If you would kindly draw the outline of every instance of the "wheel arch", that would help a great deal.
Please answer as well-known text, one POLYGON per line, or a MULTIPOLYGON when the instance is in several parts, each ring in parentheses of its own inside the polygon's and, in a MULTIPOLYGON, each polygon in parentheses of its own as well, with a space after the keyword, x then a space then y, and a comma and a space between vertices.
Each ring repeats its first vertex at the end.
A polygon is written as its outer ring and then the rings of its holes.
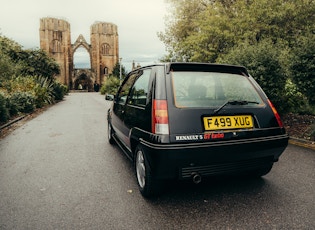
POLYGON ((133 162, 135 159, 135 151, 137 146, 140 142, 139 139, 134 138, 130 138, 130 144, 132 156, 133 162))
POLYGON ((146 135, 144 131, 140 129, 136 128, 131 128, 129 133, 130 147, 131 152, 133 161, 135 157, 135 151, 138 144, 140 144, 140 138, 144 138, 145 134, 146 135))

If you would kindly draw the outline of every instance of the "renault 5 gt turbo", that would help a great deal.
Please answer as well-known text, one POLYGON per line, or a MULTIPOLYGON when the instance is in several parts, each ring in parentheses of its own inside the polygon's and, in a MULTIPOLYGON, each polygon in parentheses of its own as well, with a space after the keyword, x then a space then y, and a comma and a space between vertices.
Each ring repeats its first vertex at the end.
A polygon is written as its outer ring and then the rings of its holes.
POLYGON ((136 177, 141 194, 145 197, 149 197, 158 193, 164 181, 174 179, 184 180, 189 179, 196 183, 200 183, 203 177, 223 175, 248 174, 260 177, 268 173, 285 149, 289 140, 277 110, 258 84, 248 72, 246 68, 241 66, 224 65, 203 63, 166 63, 142 67, 130 72, 122 83, 107 114, 108 126, 108 139, 111 144, 116 143, 134 164, 136 177))

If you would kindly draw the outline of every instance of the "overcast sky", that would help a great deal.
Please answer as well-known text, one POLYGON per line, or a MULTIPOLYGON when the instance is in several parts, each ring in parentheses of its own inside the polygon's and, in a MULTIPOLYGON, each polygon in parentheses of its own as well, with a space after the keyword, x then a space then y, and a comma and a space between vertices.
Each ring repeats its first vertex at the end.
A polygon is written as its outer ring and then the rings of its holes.
MULTIPOLYGON (((119 51, 122 62, 127 70, 131 70, 131 64, 133 60, 141 65, 156 63, 166 53, 164 44, 157 38, 157 32, 164 31, 165 18, 167 5, 163 0, 90 0, 84 1, 80 0, 0 0, 0 34, 16 41, 26 49, 33 48, 39 48, 39 34, 40 18, 49 17, 54 17, 64 19, 70 23, 71 31, 71 41, 73 44, 81 33, 90 44, 90 27, 95 21, 115 23, 118 27, 119 39, 119 51)), ((87 54, 84 49, 80 49, 75 53, 74 62, 78 63, 87 58, 87 54)))

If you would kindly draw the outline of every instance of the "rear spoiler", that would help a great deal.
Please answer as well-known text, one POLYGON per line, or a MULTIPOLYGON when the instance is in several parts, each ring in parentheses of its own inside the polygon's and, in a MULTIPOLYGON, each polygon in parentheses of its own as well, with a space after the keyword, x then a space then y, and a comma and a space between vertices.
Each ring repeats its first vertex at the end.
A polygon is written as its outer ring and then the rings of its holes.
POLYGON ((183 63, 178 62, 174 63, 170 63, 166 64, 166 73, 168 74, 172 71, 187 71, 212 72, 216 72, 229 73, 238 74, 242 73, 248 76, 249 76, 249 74, 246 68, 242 66, 231 65, 223 64, 202 63, 193 63, 195 62, 189 63, 183 63))

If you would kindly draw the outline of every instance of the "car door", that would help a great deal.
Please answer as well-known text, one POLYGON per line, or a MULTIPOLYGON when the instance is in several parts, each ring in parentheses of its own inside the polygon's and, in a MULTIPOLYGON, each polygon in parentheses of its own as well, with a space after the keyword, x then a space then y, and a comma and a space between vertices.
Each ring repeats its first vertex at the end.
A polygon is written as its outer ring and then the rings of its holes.
POLYGON ((131 128, 136 128, 147 131, 151 131, 151 111, 150 100, 152 93, 152 87, 149 87, 152 85, 151 74, 151 68, 147 68, 149 69, 144 69, 140 70, 136 80, 133 85, 131 89, 128 97, 126 106, 125 111, 124 123, 128 130, 128 136, 131 128))
POLYGON ((131 88, 134 82, 138 75, 137 72, 131 72, 126 78, 126 79, 121 86, 118 92, 114 101, 113 108, 112 125, 115 133, 120 142, 126 147, 127 147, 129 142, 128 138, 128 134, 129 130, 127 128, 124 124, 125 113, 127 98, 131 88))

